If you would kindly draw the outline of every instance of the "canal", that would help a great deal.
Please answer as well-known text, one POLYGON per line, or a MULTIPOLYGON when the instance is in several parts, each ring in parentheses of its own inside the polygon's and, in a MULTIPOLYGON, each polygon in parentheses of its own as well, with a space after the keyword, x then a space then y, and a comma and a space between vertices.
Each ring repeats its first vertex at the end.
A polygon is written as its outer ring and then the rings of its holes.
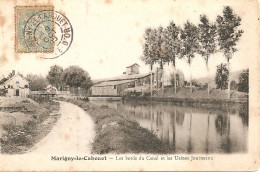
POLYGON ((230 110, 218 108, 219 109, 200 107, 196 107, 178 106, 167 103, 160 102, 154 103, 147 102, 142 104, 133 102, 93 101, 91 103, 99 105, 106 105, 111 108, 115 109, 122 115, 139 123, 143 127, 148 129, 152 132, 162 141, 172 147, 175 153, 247 153, 248 128, 248 112, 247 107, 242 107, 230 110))

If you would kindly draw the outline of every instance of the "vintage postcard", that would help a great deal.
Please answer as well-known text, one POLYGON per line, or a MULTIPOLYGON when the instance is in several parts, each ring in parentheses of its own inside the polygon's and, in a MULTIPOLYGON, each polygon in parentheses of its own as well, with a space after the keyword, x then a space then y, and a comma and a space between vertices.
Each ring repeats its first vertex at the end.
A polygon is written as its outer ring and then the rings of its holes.
POLYGON ((259 55, 260 39, 260 17, 258 0, 166 0, 162 1, 150 0, 80 0, 76 1, 62 0, 12 0, 0 0, 0 155, 0 171, 256 171, 260 169, 260 59, 259 55))

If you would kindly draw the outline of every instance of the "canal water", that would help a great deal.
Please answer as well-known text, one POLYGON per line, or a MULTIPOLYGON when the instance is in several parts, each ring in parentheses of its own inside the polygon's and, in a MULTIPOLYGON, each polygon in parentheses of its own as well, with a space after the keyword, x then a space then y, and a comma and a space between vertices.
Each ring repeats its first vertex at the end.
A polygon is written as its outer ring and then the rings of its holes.
POLYGON ((231 110, 219 109, 180 106, 164 103, 142 103, 144 104, 129 102, 117 102, 93 101, 90 103, 101 105, 106 105, 116 110, 121 114, 139 123, 142 127, 146 128, 155 134, 159 139, 173 148, 175 153, 247 153, 248 129, 248 113, 247 108, 244 107, 231 110))

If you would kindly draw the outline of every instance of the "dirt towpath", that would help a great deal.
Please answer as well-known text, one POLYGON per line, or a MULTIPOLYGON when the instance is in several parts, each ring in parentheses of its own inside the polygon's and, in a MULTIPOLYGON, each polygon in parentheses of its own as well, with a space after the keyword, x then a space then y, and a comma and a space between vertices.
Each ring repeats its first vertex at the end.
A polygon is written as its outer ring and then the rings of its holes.
POLYGON ((94 122, 90 116, 84 110, 77 106, 67 102, 60 102, 60 109, 61 117, 53 128, 51 132, 43 139, 32 148, 30 153, 63 154, 74 153, 91 154, 91 149, 92 143, 95 136, 94 122))

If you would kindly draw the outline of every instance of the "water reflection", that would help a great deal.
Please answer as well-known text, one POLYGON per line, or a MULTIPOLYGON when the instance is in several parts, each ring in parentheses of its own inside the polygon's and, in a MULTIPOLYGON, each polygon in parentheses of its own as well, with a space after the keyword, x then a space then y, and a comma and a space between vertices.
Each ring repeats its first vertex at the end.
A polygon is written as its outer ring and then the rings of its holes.
POLYGON ((122 114, 133 120, 137 121, 141 126, 148 129, 154 133, 158 138, 173 147, 175 153, 222 153, 247 152, 248 119, 248 113, 245 107, 243 107, 237 110, 227 111, 219 109, 217 110, 205 109, 190 107, 185 107, 166 104, 162 103, 150 104, 149 103, 141 105, 134 103, 110 102, 91 102, 95 104, 104 104, 119 111, 122 114))

